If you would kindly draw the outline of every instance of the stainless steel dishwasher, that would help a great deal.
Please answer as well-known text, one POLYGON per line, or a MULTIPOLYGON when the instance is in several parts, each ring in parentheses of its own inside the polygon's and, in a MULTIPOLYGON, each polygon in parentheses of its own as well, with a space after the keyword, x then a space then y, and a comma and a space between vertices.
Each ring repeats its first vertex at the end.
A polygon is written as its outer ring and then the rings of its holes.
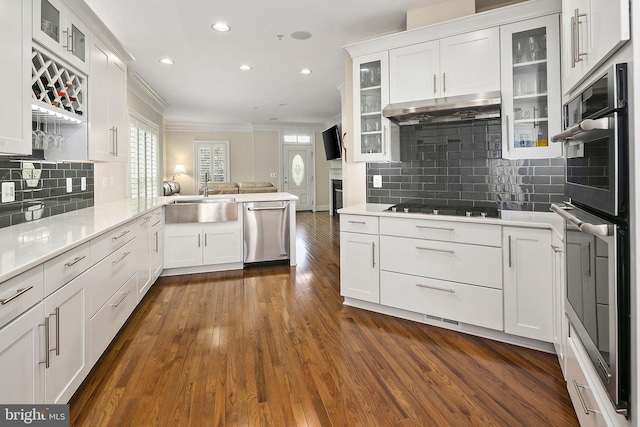
POLYGON ((290 205, 288 201, 275 201, 271 202, 258 202, 244 203, 244 263, 254 263, 270 261, 288 260, 290 256, 290 205))

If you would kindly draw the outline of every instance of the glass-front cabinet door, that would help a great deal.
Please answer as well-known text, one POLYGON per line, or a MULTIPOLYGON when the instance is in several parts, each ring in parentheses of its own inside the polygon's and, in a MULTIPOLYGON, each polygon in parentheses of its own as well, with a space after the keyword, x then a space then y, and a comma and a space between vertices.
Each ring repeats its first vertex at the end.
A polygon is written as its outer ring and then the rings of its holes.
POLYGON ((367 55, 353 59, 354 117, 354 161, 365 161, 369 162, 394 160, 396 150, 393 145, 396 141, 391 140, 392 126, 388 119, 383 117, 382 110, 389 102, 388 52, 384 52, 377 54, 367 55))
POLYGON ((87 52, 89 31, 69 9, 59 0, 33 0, 33 38, 40 44, 84 73, 88 73, 87 52))
POLYGON ((501 27, 502 99, 502 129, 503 141, 502 158, 548 158, 562 156, 562 144, 550 143, 550 136, 561 132, 561 109, 559 39, 559 15, 546 16, 501 27))

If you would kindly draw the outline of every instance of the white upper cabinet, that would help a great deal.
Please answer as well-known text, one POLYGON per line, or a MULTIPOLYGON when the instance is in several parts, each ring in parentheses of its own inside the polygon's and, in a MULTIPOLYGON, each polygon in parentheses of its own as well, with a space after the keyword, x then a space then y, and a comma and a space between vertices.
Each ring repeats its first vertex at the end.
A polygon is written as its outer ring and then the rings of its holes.
POLYGON ((390 103, 397 103, 430 99, 439 97, 441 92, 439 83, 440 69, 440 44, 437 40, 394 49, 389 52, 390 94, 390 103))
POLYGON ((33 39, 81 71, 87 73, 89 69, 88 62, 89 31, 77 17, 59 0, 33 0, 33 39))
POLYGON ((390 94, 390 103, 397 103, 500 90, 500 37, 498 28, 491 28, 390 50, 389 54, 390 94))
POLYGON ((445 38, 440 40, 440 49, 442 80, 442 96, 454 96, 500 90, 500 42, 499 29, 496 27, 445 38))
POLYGON ((563 93, 567 94, 587 77, 630 38, 630 10, 629 0, 562 0, 562 47, 563 57, 562 61, 563 73, 562 85, 563 93))
POLYGON ((561 132, 560 56, 559 47, 559 16, 556 14, 507 25, 501 27, 502 128, 502 137, 503 145, 502 154, 504 158, 543 158, 560 157, 562 153, 562 145, 549 143, 549 136, 561 132))
POLYGON ((353 68, 354 130, 354 150, 353 157, 354 161, 374 162, 379 161, 394 161, 399 160, 399 131, 396 125, 391 124, 389 120, 382 116, 382 110, 389 102, 389 76, 388 51, 359 57, 353 59, 353 68))
POLYGON ((31 53, 31 0, 3 1, 0 16, 0 28, 2 28, 2 36, 0 40, 0 55, 3 59, 0 69, 0 79, 3 84, 3 93, 9 102, 5 102, 0 105, 0 153, 9 154, 31 154, 31 139, 30 134, 31 112, 29 91, 30 87, 31 53))
POLYGON ((91 160, 100 161, 123 162, 127 160, 126 150, 128 133, 126 127, 126 92, 127 88, 126 71, 126 65, 101 43, 95 40, 91 45, 91 71, 89 81, 89 105, 90 113, 89 118, 91 123, 89 137, 89 156, 91 160))

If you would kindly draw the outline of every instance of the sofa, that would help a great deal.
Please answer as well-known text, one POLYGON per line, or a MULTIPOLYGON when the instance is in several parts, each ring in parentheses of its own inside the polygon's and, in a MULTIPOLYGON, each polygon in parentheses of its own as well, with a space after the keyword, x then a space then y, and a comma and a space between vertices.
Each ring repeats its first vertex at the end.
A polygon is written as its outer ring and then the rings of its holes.
MULTIPOLYGON (((237 183, 233 182, 225 182, 219 183, 209 182, 207 185, 209 194, 234 194, 257 193, 265 193, 278 192, 277 188, 270 182, 241 182, 237 183)), ((200 189, 199 194, 204 194, 203 189, 200 189)))

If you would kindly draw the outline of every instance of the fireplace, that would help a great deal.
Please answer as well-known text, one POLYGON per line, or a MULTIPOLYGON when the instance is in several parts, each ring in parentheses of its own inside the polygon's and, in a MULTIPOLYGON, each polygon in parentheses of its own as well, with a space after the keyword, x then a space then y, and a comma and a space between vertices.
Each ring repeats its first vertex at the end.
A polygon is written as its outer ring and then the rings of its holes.
POLYGON ((343 200, 342 179, 331 179, 331 192, 332 210, 331 215, 338 215, 337 210, 343 207, 343 200))

